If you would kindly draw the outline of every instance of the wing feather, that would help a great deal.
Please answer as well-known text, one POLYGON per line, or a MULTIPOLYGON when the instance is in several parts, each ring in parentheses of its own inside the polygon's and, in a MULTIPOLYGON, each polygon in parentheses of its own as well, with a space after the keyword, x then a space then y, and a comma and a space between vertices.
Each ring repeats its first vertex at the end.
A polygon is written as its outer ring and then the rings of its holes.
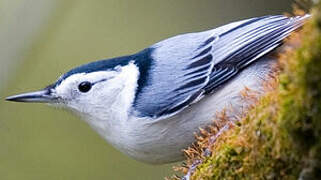
POLYGON ((149 68, 147 81, 144 87, 140 87, 140 90, 136 97, 134 104, 135 111, 140 116, 145 116, 157 118, 163 116, 172 116, 200 99, 205 95, 213 92, 243 69, 270 52, 280 45, 283 39, 287 37, 290 33, 302 25, 308 16, 290 18, 283 16, 268 16, 264 17, 256 18, 229 24, 209 31, 180 35, 160 42, 150 47, 154 50, 151 55, 152 66, 149 68))

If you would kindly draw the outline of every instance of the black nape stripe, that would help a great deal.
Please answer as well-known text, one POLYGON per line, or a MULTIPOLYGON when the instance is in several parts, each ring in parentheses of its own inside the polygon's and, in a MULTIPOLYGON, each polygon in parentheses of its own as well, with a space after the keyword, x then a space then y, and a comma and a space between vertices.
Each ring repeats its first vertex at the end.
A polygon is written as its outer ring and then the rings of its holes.
POLYGON ((133 55, 129 55, 131 56, 126 56, 109 59, 108 59, 97 61, 82 65, 73 69, 66 73, 60 78, 59 77, 58 81, 54 84, 51 86, 55 87, 61 84, 61 82, 70 76, 74 74, 81 73, 89 73, 99 71, 110 70, 114 70, 114 68, 118 66, 122 66, 127 65, 132 59, 133 61, 133 55))
POLYGON ((148 48, 141 51, 133 56, 135 64, 138 66, 140 74, 139 73, 138 86, 136 92, 136 96, 135 94, 136 99, 134 100, 134 104, 136 104, 136 102, 138 95, 149 82, 148 80, 149 74, 149 72, 153 64, 153 60, 151 56, 152 53, 154 49, 152 48, 148 48))

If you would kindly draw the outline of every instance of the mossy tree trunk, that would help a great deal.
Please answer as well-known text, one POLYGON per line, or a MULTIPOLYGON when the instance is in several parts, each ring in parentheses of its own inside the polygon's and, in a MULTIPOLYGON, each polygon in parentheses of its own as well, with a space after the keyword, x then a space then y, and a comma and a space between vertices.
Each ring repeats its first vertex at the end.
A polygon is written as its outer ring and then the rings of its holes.
POLYGON ((192 148, 194 153, 189 153, 189 158, 187 161, 187 168, 180 168, 185 173, 193 167, 195 161, 201 162, 197 166, 189 178, 194 179, 321 179, 321 2, 316 3, 311 11, 312 17, 306 24, 300 32, 294 34, 287 43, 300 44, 300 46, 289 50, 285 53, 281 54, 279 59, 280 69, 277 79, 269 83, 270 90, 264 96, 260 98, 244 117, 240 120, 240 124, 233 126, 219 136, 210 148, 212 153, 210 156, 204 156, 203 151, 211 134, 205 135, 199 139, 198 146, 192 148))

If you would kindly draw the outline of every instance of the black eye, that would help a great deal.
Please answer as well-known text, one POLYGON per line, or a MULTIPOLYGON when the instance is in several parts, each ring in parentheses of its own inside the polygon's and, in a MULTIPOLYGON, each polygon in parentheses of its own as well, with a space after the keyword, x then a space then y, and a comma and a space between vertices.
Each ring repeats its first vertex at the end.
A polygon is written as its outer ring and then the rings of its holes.
POLYGON ((82 82, 81 82, 78 87, 79 91, 83 92, 84 93, 88 92, 91 88, 92 86, 92 84, 90 82, 86 81, 82 82))

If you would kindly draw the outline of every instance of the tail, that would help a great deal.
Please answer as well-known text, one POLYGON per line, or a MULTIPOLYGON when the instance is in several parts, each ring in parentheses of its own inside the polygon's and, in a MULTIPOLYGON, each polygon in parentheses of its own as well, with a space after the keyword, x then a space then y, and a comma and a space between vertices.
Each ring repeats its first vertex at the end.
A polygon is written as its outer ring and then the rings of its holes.
POLYGON ((298 16, 292 17, 290 21, 289 22, 289 23, 293 23, 294 24, 293 26, 293 30, 295 30, 303 26, 307 20, 311 18, 312 16, 309 14, 307 14, 303 16, 298 16))

